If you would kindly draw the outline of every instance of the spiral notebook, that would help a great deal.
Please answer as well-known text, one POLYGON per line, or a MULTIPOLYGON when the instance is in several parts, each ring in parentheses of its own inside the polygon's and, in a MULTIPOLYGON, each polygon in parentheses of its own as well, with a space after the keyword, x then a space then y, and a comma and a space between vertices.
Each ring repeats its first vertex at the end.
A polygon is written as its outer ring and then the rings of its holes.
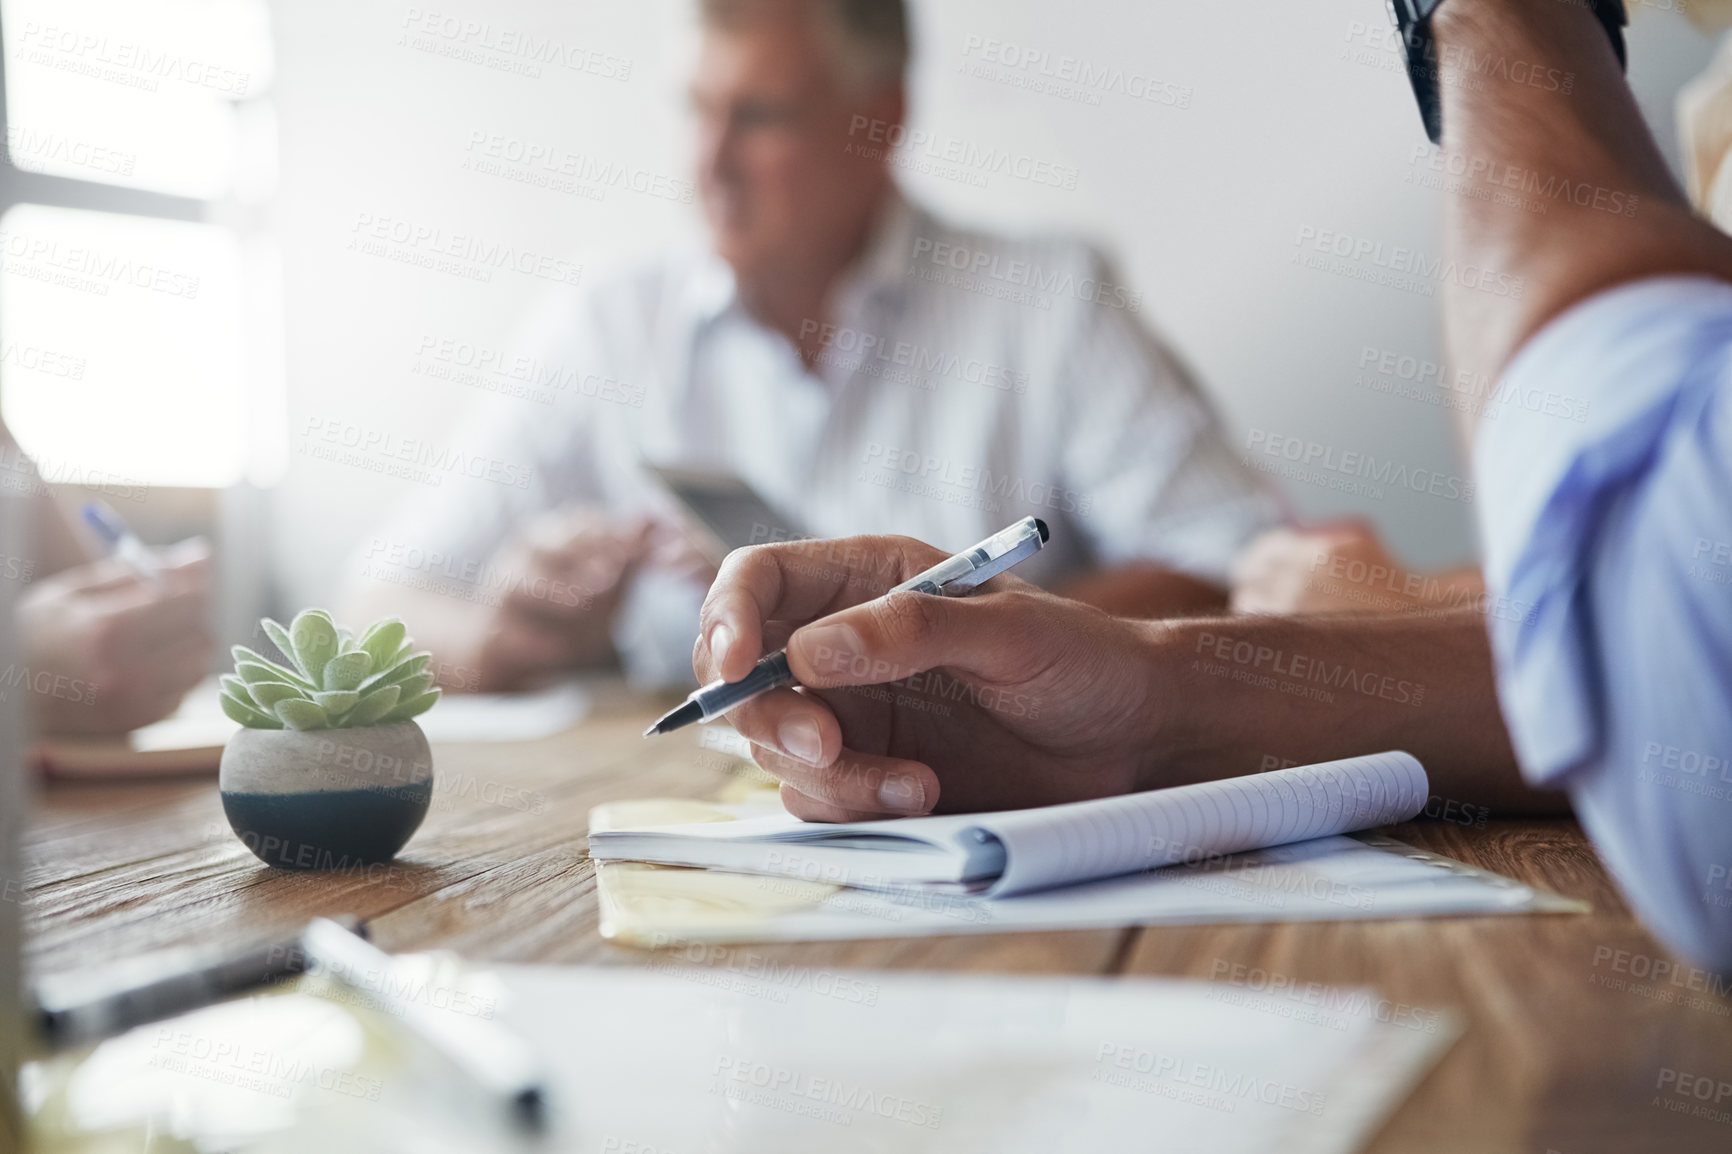
POLYGON ((721 815, 724 819, 647 826, 634 824, 629 805, 598 807, 590 816, 590 856, 599 861, 633 861, 789 877, 862 889, 895 890, 917 887, 1001 897, 1047 889, 1368 829, 1409 820, 1422 811, 1428 795, 1428 780, 1419 762, 1406 752, 1390 752, 1128 795, 1033 809, 836 824, 805 823, 785 813, 721 815))

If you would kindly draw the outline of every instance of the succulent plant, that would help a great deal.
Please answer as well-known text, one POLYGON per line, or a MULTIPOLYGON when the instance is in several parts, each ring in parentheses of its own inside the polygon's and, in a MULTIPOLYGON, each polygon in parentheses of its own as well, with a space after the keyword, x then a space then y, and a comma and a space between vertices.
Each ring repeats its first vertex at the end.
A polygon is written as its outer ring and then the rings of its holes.
POLYGON ((267 617, 260 624, 288 664, 276 662, 245 646, 233 646, 236 674, 221 677, 221 707, 228 717, 247 728, 313 730, 384 725, 406 721, 427 711, 441 696, 428 669, 432 654, 414 650, 402 621, 391 617, 375 623, 357 639, 349 629, 337 626, 326 610, 309 608, 298 614, 287 628, 267 617))

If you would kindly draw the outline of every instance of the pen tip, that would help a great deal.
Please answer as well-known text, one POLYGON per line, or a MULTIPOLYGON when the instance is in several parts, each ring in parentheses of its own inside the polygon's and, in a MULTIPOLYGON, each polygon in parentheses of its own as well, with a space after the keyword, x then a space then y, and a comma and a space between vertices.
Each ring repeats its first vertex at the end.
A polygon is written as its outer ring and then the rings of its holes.
POLYGON ((645 737, 674 731, 704 719, 703 707, 696 701, 688 700, 662 717, 645 731, 645 737))
POLYGON ((1044 521, 1035 517, 1035 525, 1038 531, 1043 544, 1050 540, 1050 533, 1048 527, 1044 521))

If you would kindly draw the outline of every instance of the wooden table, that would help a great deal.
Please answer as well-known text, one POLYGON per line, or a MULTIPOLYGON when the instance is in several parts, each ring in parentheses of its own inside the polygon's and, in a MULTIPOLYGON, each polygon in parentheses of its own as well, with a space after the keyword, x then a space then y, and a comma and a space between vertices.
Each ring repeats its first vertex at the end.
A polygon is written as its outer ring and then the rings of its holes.
MULTIPOLYGON (((1464 1017, 1466 1033, 1373 1143, 1377 1151, 1732 1151, 1732 1124, 1669 1111, 1696 1101, 1658 1087, 1665 1069, 1732 1083, 1732 982, 1691 970, 1638 927, 1573 821, 1492 821, 1483 829, 1441 822, 1414 823, 1388 831, 1409 842, 1592 903, 1593 915, 1149 928, 737 947, 779 963, 834 967, 1189 976, 1258 986, 1268 982, 1370 984, 1400 1007, 1449 1008, 1464 1017)), ((437 792, 428 820, 397 862, 362 875, 283 874, 264 867, 229 832, 212 781, 51 786, 39 794, 26 850, 27 964, 38 973, 167 946, 251 941, 291 933, 313 915, 352 913, 370 920, 376 940, 392 951, 450 947, 475 960, 643 966, 647 956, 601 940, 585 837, 587 810, 598 802, 636 796, 714 796, 734 764, 685 733, 646 744, 639 733, 663 703, 616 699, 566 735, 531 744, 448 746, 436 753, 437 792)))

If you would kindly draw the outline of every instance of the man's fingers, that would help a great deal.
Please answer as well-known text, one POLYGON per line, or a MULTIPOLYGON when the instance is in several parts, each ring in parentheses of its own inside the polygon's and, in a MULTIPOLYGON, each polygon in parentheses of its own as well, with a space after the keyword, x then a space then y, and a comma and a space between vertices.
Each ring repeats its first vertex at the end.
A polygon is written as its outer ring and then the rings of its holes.
POLYGON ((827 823, 839 823, 872 820, 883 816, 878 814, 854 812, 807 796, 785 782, 780 788, 780 798, 785 809, 792 815, 806 822, 827 823))
POLYGON ((875 817, 899 817, 930 813, 939 797, 939 782, 932 769, 918 762, 867 754, 845 749, 828 765, 821 767, 790 758, 774 749, 754 744, 752 757, 759 766, 808 799, 845 813, 875 817))
POLYGON ((1036 673, 1048 649, 1039 639, 1046 618, 1042 606, 1034 602, 1041 596, 1025 587, 967 598, 952 598, 909 592, 855 606, 801 628, 792 635, 787 646, 792 671, 802 684, 815 687, 879 684, 898 680, 942 665, 995 681, 1023 680, 1036 673))
POLYGON ((735 708, 728 716, 735 729, 756 745, 776 750, 795 760, 816 766, 829 765, 842 750, 842 735, 838 721, 830 711, 812 697, 789 689, 778 689, 735 708))
POLYGON ((730 682, 744 676, 764 651, 763 624, 770 620, 807 621, 842 607, 878 597, 895 585, 943 559, 947 554, 910 538, 884 536, 764 545, 733 551, 724 562, 700 614, 700 631, 714 672, 730 682))

